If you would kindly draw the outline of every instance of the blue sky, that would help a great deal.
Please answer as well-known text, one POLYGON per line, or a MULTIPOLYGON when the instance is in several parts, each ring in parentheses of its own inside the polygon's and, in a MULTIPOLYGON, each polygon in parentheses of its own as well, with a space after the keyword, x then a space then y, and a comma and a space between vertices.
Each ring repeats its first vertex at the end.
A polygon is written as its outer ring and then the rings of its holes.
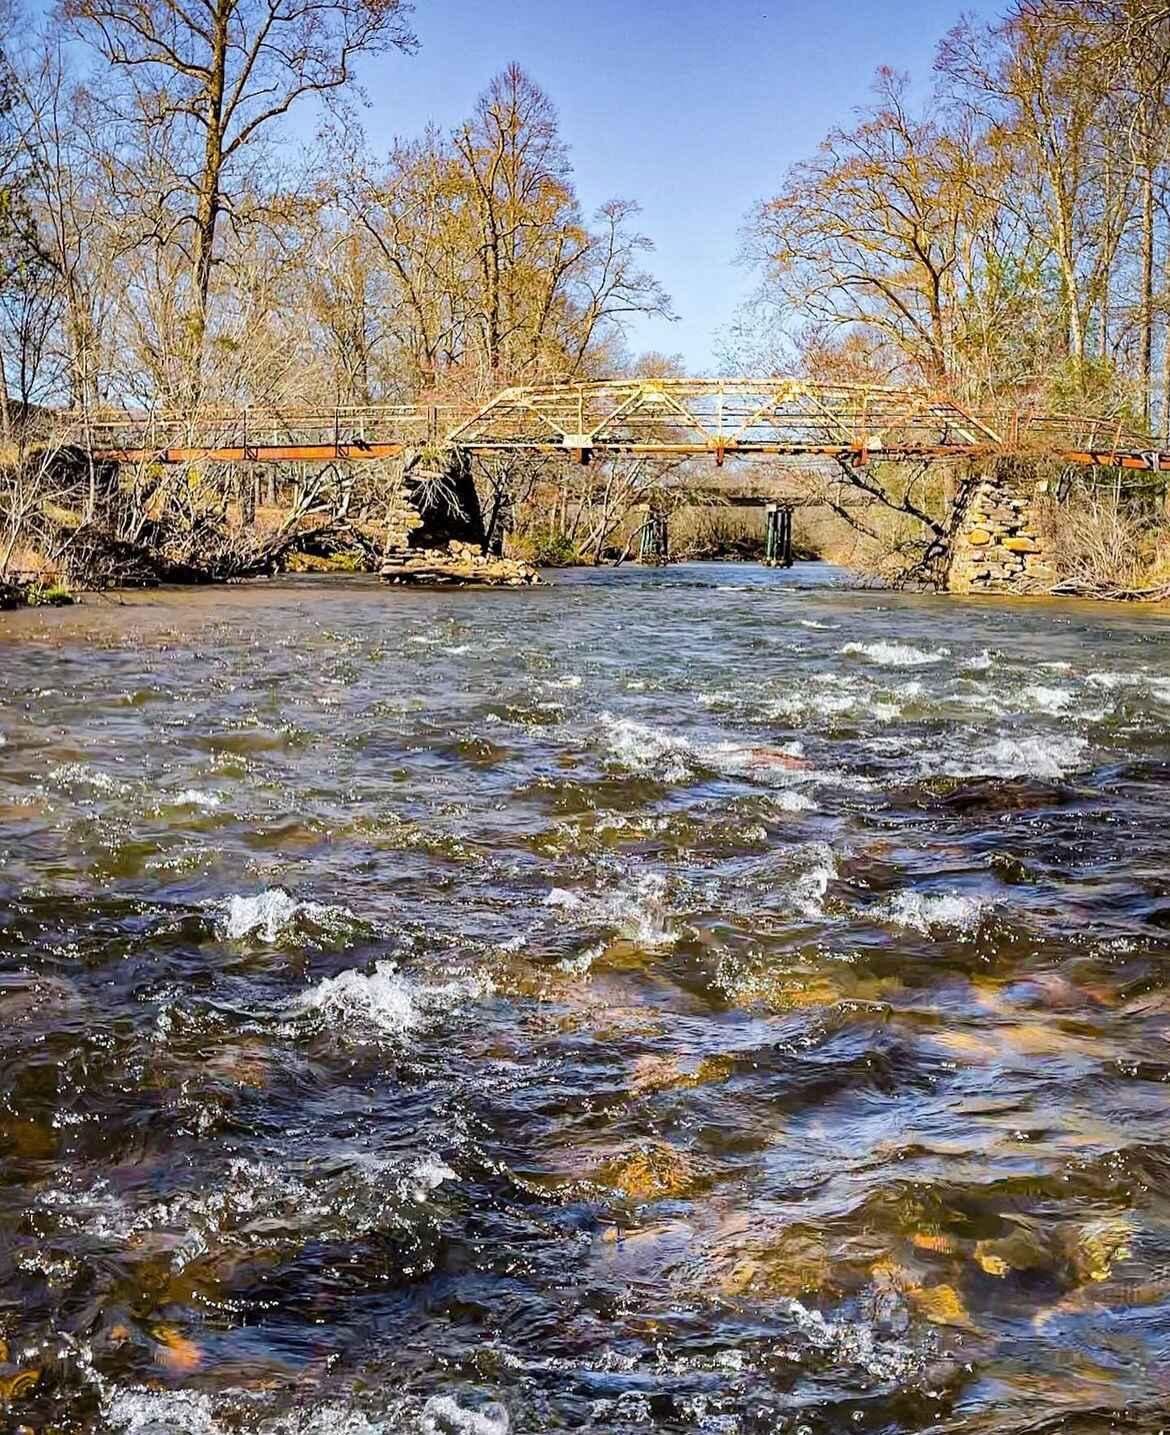
POLYGON ((512 59, 520 63, 554 99, 573 158, 579 194, 589 209, 611 197, 635 198, 642 206, 641 226, 657 245, 651 263, 672 296, 679 322, 643 321, 630 336, 630 348, 681 352, 692 373, 716 369, 717 332, 728 324, 752 280, 735 262, 739 228, 752 203, 775 189, 788 164, 812 152, 825 132, 867 101, 874 70, 883 63, 908 72, 926 88, 935 44, 963 11, 990 16, 1002 7, 987 0, 752 0, 442 0, 419 0, 413 24, 423 46, 415 57, 388 56, 366 64, 362 78, 372 103, 363 120, 375 147, 420 131, 430 119, 447 128, 464 116, 491 75, 512 59))

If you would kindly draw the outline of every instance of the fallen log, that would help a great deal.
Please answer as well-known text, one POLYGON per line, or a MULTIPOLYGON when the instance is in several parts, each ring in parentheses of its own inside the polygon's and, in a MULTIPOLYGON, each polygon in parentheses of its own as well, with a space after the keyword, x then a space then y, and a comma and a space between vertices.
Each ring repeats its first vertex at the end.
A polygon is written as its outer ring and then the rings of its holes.
POLYGON ((1161 602, 1170 601, 1170 584, 1141 588, 1134 588, 1124 585, 1073 579, 1066 579, 1047 590, 1051 596, 1079 598, 1102 601, 1131 602, 1161 602))

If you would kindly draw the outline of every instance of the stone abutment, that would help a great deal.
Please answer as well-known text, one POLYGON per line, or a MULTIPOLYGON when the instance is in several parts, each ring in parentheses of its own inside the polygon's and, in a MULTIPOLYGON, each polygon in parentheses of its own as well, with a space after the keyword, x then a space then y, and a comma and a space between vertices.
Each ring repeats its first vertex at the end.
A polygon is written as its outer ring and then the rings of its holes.
POLYGON ((1047 592, 1056 580, 1045 554, 1038 518, 1042 490, 1034 464, 1014 458, 1002 458, 984 472, 967 477, 957 496, 945 583, 946 591, 959 594, 1023 594, 1047 592))

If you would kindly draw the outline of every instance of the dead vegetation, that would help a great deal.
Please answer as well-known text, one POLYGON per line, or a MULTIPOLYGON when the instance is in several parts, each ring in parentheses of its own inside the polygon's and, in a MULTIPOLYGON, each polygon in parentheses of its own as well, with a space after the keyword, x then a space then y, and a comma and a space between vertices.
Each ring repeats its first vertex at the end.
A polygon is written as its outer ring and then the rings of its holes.
POLYGON ((1164 601, 1170 598, 1170 540, 1163 515, 1164 495, 1153 489, 1128 494, 1119 486, 1115 488, 1073 488, 1061 501, 1051 500, 1040 508, 1042 540, 1060 577, 1051 590, 1055 595, 1130 601, 1164 601))
POLYGON ((344 466, 324 465, 268 477, 215 465, 96 465, 80 448, 49 441, 15 448, 0 457, 0 580, 15 593, 61 584, 78 589, 174 582, 214 582, 271 574, 302 554, 326 564, 333 555, 344 554, 340 567, 376 569, 385 548, 388 510, 400 494, 400 472, 372 462, 362 465, 359 479, 344 466))

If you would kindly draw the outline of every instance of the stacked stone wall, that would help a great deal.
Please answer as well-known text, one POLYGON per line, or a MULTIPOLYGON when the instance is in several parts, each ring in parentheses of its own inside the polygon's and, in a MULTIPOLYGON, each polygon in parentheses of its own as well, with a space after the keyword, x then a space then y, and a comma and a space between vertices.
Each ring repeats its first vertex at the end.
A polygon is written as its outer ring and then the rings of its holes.
POLYGON ((410 490, 404 472, 400 474, 387 504, 386 515, 386 546, 388 551, 407 550, 411 545, 412 535, 423 526, 423 519, 412 500, 410 490))
POLYGON ((1005 458, 968 484, 957 513, 946 587, 954 593, 1045 593, 1057 579, 1046 559, 1038 526, 1038 484, 1033 466, 1005 458))

